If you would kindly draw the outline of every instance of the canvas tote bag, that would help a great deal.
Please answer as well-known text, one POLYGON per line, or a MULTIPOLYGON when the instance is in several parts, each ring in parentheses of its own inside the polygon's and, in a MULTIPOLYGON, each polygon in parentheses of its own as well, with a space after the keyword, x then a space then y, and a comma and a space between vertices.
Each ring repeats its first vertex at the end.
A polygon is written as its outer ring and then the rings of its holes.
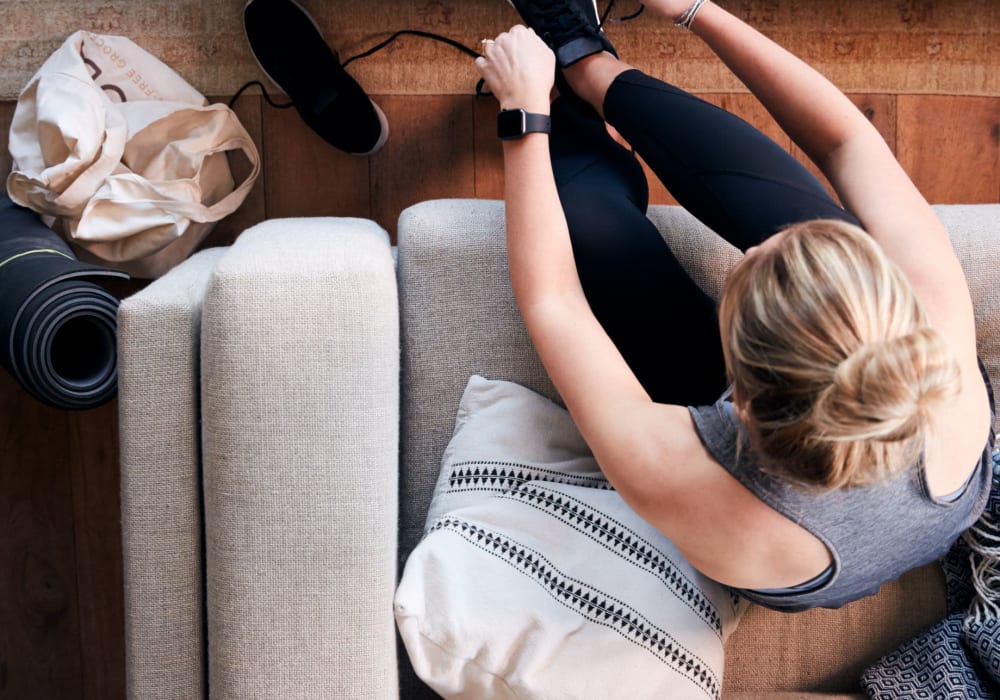
POLYGON ((6 182, 11 199, 39 213, 72 244, 82 259, 100 262, 144 278, 158 277, 188 256, 216 222, 237 209, 244 200, 259 173, 259 157, 252 140, 230 108, 220 104, 207 105, 207 99, 169 67, 125 37, 78 31, 47 59, 19 96, 8 141, 14 167, 6 182), (227 159, 240 153, 249 162, 250 175, 236 186, 227 159))

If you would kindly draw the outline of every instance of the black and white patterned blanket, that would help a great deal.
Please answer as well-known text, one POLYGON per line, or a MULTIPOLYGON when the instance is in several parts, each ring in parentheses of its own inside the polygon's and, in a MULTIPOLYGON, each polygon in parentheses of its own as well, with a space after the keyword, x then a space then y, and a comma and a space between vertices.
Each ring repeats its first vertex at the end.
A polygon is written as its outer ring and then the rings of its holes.
POLYGON ((876 700, 898 700, 912 698, 983 700, 1000 697, 1000 451, 993 453, 993 488, 983 516, 956 544, 942 562, 946 579, 948 616, 865 671, 861 683, 870 697, 876 700))

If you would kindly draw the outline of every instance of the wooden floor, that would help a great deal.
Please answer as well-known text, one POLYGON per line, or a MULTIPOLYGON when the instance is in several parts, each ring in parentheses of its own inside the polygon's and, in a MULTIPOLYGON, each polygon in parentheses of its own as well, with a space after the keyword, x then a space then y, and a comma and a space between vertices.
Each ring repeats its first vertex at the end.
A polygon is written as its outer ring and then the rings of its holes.
MULTIPOLYGON (((119 521, 116 404, 78 413, 51 410, 28 397, 5 372, 0 377, 0 699, 79 699, 110 700, 124 696, 124 670, 121 555, 119 521)), ((291 110, 274 110, 255 96, 242 97, 237 111, 260 147, 264 172, 244 206, 214 231, 206 245, 227 245, 245 228, 268 217, 307 216, 356 216, 373 218, 392 234, 401 209, 431 197, 502 197, 500 149, 493 135, 496 104, 492 99, 458 95, 375 96, 391 123, 391 136, 383 151, 367 159, 343 155, 316 138, 291 110)), ((925 195, 934 203, 1000 202, 1000 97, 875 94, 854 97, 857 104, 873 120, 925 195)), ((737 112, 788 146, 788 141, 754 102, 744 94, 714 94, 705 97, 737 112)), ((0 133, 6 135, 13 110, 12 103, 0 103, 0 133)), ((652 187, 654 203, 671 201, 661 187, 652 187)), ((0 169, 6 173, 10 164, 4 148, 0 169)), ((123 293, 139 288, 133 281, 123 293)))

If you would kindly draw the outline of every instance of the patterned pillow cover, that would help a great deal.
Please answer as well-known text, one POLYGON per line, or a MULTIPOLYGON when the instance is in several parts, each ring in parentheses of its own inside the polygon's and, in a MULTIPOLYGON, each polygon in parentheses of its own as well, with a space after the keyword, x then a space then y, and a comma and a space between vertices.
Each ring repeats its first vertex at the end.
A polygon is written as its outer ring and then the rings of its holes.
POLYGON ((408 559, 395 599, 396 622, 417 675, 444 698, 720 698, 725 644, 747 605, 693 569, 667 539, 632 512, 604 478, 566 410, 518 384, 472 376, 462 398, 452 439, 447 448, 426 524, 425 537, 408 559))

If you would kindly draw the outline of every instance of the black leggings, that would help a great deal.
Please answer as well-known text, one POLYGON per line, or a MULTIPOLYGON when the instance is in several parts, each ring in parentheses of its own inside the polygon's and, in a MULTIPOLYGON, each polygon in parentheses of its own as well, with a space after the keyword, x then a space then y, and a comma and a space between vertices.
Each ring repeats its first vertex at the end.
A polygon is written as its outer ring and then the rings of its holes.
MULTIPOLYGON (((559 195, 566 215, 581 283, 593 311, 654 401, 684 405, 705 405, 716 401, 727 385, 715 303, 690 279, 646 215, 649 188, 642 169, 635 157, 611 138, 599 116, 573 96, 554 102, 551 153, 559 195)), ((781 147, 738 117, 634 69, 619 75, 609 88, 603 105, 605 117, 635 150, 685 209, 743 251, 793 223, 821 217, 858 222, 832 199, 816 178, 781 147)))

